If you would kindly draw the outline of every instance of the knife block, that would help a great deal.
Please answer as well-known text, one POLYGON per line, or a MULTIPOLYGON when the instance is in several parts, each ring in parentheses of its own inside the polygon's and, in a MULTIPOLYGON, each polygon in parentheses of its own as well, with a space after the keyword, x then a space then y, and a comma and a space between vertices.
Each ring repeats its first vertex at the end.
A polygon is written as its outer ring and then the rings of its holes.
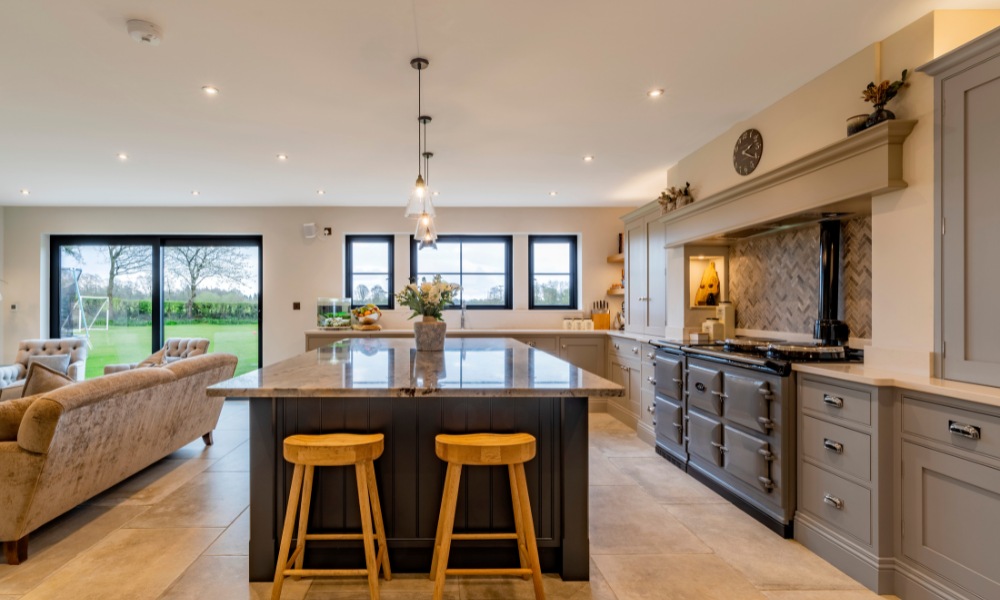
POLYGON ((594 330, 609 330, 610 328, 611 316, 608 312, 604 314, 592 314, 592 319, 594 323, 594 330))

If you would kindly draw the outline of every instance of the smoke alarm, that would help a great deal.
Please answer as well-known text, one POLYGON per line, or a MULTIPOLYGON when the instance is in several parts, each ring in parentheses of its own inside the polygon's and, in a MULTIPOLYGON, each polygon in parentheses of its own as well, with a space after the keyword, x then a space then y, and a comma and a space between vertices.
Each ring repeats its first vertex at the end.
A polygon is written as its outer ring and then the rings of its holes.
POLYGON ((163 33, 161 29, 155 25, 149 22, 141 20, 129 20, 127 23, 127 29, 130 36, 137 42, 155 46, 160 44, 163 39, 163 33))

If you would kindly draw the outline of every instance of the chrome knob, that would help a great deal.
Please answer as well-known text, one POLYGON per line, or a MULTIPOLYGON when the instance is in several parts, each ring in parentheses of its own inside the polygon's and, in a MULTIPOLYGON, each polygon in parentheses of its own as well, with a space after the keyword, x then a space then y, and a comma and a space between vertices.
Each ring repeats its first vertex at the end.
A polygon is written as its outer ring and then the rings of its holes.
POLYGON ((651 359, 654 358, 655 354, 654 352, 648 352, 647 355, 647 357, 651 359))
POLYGON ((655 379, 651 376, 649 377, 647 377, 647 379, 650 383, 655 385, 656 383, 655 379))
POLYGON ((614 346, 615 349, 618 350, 620 349, 620 345, 617 343, 615 343, 614 346))
POLYGON ((562 349, 566 349, 568 347, 564 344, 560 347, 562 347, 562 349))
POLYGON ((653 405, 649 405, 647 408, 647 412, 652 413, 654 413, 655 409, 653 405))
POLYGON ((639 349, 638 347, 634 347, 632 350, 634 354, 638 354, 639 353, 639 349))
POLYGON ((536 345, 536 343, 532 341, 530 341, 526 344, 530 347, 534 348, 536 345))

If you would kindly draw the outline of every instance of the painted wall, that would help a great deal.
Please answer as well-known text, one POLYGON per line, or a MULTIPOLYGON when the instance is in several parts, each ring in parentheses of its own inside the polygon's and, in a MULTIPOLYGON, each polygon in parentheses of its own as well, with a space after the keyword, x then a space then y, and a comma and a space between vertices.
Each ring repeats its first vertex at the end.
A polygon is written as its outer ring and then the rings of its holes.
MULTIPOLYGON (((262 234, 264 247, 263 310, 264 364, 271 364, 304 351, 303 331, 315 327, 316 298, 343 295, 343 235, 355 233, 395 234, 395 288, 405 285, 409 272, 409 237, 415 222, 403 217, 402 206, 387 208, 147 208, 35 208, 9 207, 3 208, 1 277, 10 283, 4 286, 3 349, 6 362, 13 360, 19 340, 48 335, 48 236, 57 234, 262 234), (311 222, 334 229, 331 238, 304 239, 301 224, 311 222), (9 310, 10 302, 20 302, 21 308, 16 313, 9 310), (301 302, 301 311, 292 311, 292 302, 301 302)), ((440 210, 436 225, 440 233, 498 233, 514 234, 514 311, 470 311, 471 328, 559 328, 564 316, 580 316, 582 311, 528 311, 528 234, 562 233, 579 235, 580 280, 583 309, 589 309, 593 301, 603 299, 610 283, 620 278, 619 266, 605 262, 608 255, 618 252, 618 235, 623 230, 619 217, 630 209, 614 208, 542 209, 451 208, 440 210)), ((409 327, 407 310, 387 311, 383 321, 388 328, 409 327)), ((446 315, 449 326, 458 327, 458 314, 454 310, 446 315)))
MULTIPOLYGON (((874 43, 686 157, 668 171, 669 186, 691 182, 696 198, 710 195, 747 180, 736 173, 732 166, 732 147, 740 132, 754 127, 764 135, 764 154, 752 178, 845 137, 846 118, 871 111, 871 107, 860 99, 862 89, 869 81, 896 80, 904 68, 910 70, 1000 25, 1000 10, 978 10, 970 11, 934 11, 881 42, 874 43)), ((874 366, 930 375, 934 339, 933 320, 933 97, 932 80, 923 74, 912 73, 911 86, 888 106, 900 118, 920 121, 904 143, 904 175, 908 188, 875 198, 872 209, 872 281, 872 345, 866 353, 866 362, 874 366)))

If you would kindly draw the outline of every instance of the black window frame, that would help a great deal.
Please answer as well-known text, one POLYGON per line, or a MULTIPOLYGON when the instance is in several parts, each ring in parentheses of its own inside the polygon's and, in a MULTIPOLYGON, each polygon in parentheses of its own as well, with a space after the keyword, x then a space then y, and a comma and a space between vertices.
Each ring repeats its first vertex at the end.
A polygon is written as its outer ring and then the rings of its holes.
POLYGON ((62 339, 59 306, 59 294, 61 271, 61 246, 74 245, 143 245, 152 247, 152 282, 151 301, 154 308, 150 354, 160 351, 165 341, 165 327, 163 293, 164 283, 164 250, 169 246, 200 245, 220 245, 256 247, 258 252, 258 366, 263 369, 263 339, 264 335, 263 310, 263 263, 263 235, 144 235, 116 234, 70 234, 49 236, 49 296, 48 300, 49 316, 49 338, 62 339))
MULTIPOLYGON (((467 310, 513 310, 513 235, 439 235, 437 242, 468 244, 481 243, 503 243, 505 247, 504 299, 504 305, 486 305, 470 304, 466 306, 467 310)), ((412 234, 410 240, 410 280, 415 280, 418 275, 418 242, 412 234)), ((469 275, 499 275, 499 273, 469 273, 469 275)), ((450 305, 444 310, 460 309, 460 305, 450 305)), ((457 283, 461 284, 461 277, 465 274, 461 271, 457 273, 460 279, 457 283)), ((461 269, 461 253, 460 251, 459 268, 461 269)))
POLYGON ((578 310, 579 302, 578 259, 577 253, 578 249, 578 240, 576 235, 529 235, 528 240, 528 310, 578 310), (534 249, 536 243, 570 243, 570 273, 539 273, 543 275, 569 275, 570 297, 570 304, 550 305, 535 305, 534 280, 535 276, 534 265, 534 249))
MULTIPOLYGON (((357 304, 353 296, 353 279, 354 273, 352 269, 352 242, 357 241, 376 241, 388 243, 388 303, 384 305, 375 304, 382 310, 394 310, 394 235, 366 234, 345 235, 345 263, 344 267, 345 279, 345 295, 350 297, 352 309, 363 305, 357 304)), ((367 273, 359 272, 358 275, 383 275, 383 273, 367 273)))

